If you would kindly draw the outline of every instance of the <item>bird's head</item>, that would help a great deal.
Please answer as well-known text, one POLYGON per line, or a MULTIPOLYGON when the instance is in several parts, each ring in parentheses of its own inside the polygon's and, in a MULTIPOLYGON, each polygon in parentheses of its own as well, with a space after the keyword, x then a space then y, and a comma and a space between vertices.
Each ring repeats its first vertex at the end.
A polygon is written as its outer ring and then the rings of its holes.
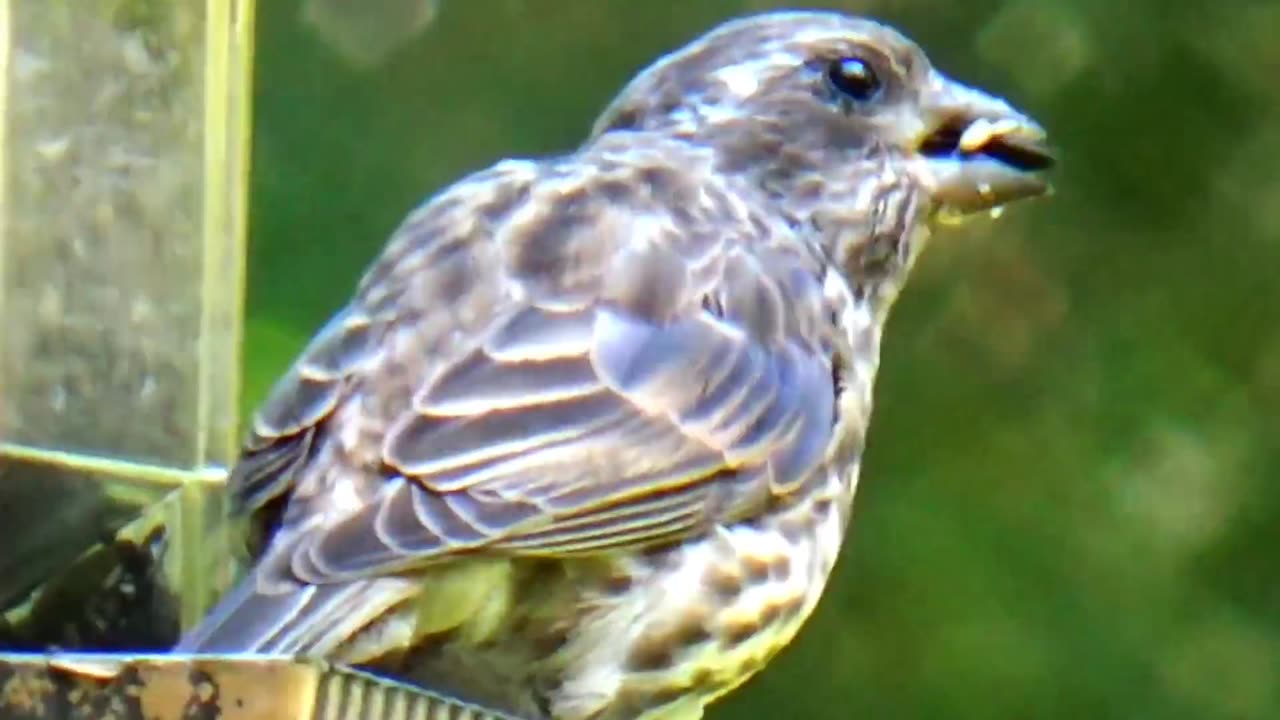
POLYGON ((654 63, 628 85, 597 122, 593 135, 639 130, 667 133, 716 148, 726 171, 754 175, 770 193, 785 197, 802 212, 807 202, 817 213, 824 206, 857 200, 865 211, 877 205, 867 194, 905 184, 918 191, 911 194, 930 218, 942 212, 954 216, 996 208, 1013 201, 1042 194, 1049 188, 1041 172, 1053 164, 1041 126, 1002 100, 956 81, 934 69, 922 50, 904 35, 878 22, 830 12, 774 12, 730 21, 654 63))

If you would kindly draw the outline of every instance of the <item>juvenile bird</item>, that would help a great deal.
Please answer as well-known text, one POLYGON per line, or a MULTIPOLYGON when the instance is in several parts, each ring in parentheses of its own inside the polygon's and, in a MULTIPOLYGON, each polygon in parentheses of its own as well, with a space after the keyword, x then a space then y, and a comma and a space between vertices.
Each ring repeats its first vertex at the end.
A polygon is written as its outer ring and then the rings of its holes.
POLYGON ((1040 126, 1009 105, 936 71, 917 45, 884 24, 830 12, 773 12, 729 21, 642 71, 603 113, 583 146, 559 158, 503 161, 444 189, 409 215, 363 278, 350 302, 321 330, 261 407, 229 484, 235 503, 261 538, 252 572, 180 643, 179 651, 286 653, 370 665, 524 717, 588 720, 699 718, 706 704, 745 681, 794 637, 819 600, 848 525, 869 416, 884 321, 935 221, 1043 194, 1051 161, 1040 126))

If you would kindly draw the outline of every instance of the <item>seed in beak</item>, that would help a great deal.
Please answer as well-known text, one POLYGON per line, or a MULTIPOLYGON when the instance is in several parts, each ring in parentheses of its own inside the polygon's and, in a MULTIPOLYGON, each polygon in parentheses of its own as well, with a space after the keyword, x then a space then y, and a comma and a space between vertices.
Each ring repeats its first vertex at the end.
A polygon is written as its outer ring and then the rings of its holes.
POLYGON ((978 152, 995 138, 1014 133, 1025 127, 1016 120, 1011 118, 1004 118, 993 120, 985 118, 979 118, 967 126, 962 133, 957 145, 961 152, 969 154, 978 152))

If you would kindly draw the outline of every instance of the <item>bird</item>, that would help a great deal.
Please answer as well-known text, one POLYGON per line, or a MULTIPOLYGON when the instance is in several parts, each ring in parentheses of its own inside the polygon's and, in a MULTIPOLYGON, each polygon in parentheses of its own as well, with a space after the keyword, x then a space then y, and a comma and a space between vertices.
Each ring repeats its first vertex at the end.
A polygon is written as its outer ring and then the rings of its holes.
POLYGON ((363 275, 348 303, 320 329, 259 407, 227 486, 253 562, 245 577, 174 647, 178 652, 285 654, 376 668, 518 717, 563 720, 691 719, 757 673, 794 639, 820 600, 850 524, 886 319, 929 237, 949 225, 1049 193, 1054 157, 1044 127, 1011 104, 935 69, 921 47, 887 23, 833 11, 778 10, 730 18, 642 68, 603 110, 580 145, 559 155, 501 160, 433 193, 405 217, 363 275))

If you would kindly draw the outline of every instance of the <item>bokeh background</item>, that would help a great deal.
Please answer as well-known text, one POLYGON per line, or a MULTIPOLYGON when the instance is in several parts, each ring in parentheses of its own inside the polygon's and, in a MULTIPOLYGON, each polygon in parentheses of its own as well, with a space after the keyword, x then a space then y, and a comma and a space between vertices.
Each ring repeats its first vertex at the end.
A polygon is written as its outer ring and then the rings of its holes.
MULTIPOLYGON (((821 4, 881 17, 916 38, 945 71, 1008 97, 1048 126, 1062 158, 1053 199, 1015 208, 995 224, 977 223, 932 245, 891 321, 855 522, 833 584, 809 628, 757 680, 714 710, 713 718, 1276 718, 1280 707, 1280 171, 1280 3, 1141 0, 854 0, 821 4)), ((355 39, 323 31, 325 11, 340 18, 358 2, 273 0, 259 3, 249 269, 246 410, 258 400, 313 331, 345 300, 362 270, 406 211, 452 179, 506 156, 543 155, 573 148, 597 112, 637 68, 730 15, 796 3, 701 0, 662 3, 631 0, 446 0, 432 18, 425 3, 380 0, 363 6, 370 29, 355 39), (385 16, 405 32, 385 37, 385 16)))

